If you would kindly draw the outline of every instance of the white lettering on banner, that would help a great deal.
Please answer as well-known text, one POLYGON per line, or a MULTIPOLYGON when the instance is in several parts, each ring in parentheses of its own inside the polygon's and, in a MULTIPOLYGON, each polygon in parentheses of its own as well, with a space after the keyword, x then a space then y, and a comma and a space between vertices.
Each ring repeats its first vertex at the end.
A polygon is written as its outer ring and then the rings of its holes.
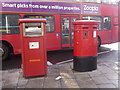
POLYGON ((16 4, 15 3, 11 4, 2 3, 2 7, 15 7, 16 9, 16 4))
POLYGON ((29 4, 29 8, 39 8, 39 5, 35 5, 29 4))
POLYGON ((23 4, 19 3, 21 4, 17 4, 17 8, 27 8, 30 7, 26 4, 23 4))
POLYGON ((47 9, 49 7, 46 5, 40 5, 40 9, 41 8, 47 9))
POLYGON ((54 5, 56 6, 49 6, 49 9, 63 9, 63 7, 58 5, 54 5))
POLYGON ((64 10, 80 10, 80 8, 76 7, 64 7, 64 10))
POLYGON ((28 4, 24 4, 20 3, 19 4, 13 3, 2 3, 2 7, 6 7, 15 8, 29 8, 28 4))
POLYGON ((99 10, 98 7, 94 6, 90 6, 84 5, 84 10, 97 11, 99 10))
POLYGON ((75 10, 79 10, 77 11, 81 10, 80 7, 79 7, 75 6, 77 7, 73 6, 69 6, 71 7, 66 6, 52 5, 53 6, 49 5, 41 5, 38 3, 39 4, 34 4, 20 3, 15 4, 17 3, 2 3, 2 7, 6 7, 19 8, 35 8, 46 9, 50 9, 63 10, 69 10, 70 11, 75 10))

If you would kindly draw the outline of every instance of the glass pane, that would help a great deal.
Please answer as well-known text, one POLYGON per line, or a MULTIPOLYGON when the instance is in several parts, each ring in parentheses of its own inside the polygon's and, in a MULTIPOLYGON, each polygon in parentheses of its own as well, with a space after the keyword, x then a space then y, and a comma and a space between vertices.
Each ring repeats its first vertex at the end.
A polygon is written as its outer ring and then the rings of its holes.
POLYGON ((82 0, 82 2, 88 2, 97 3, 101 3, 101 0, 82 0))
POLYGON ((22 18, 18 15, 2 14, 0 17, 0 22, 1 20, 0 25, 0 34, 19 34, 20 32, 19 28, 18 19, 22 18))
POLYGON ((75 2, 88 2, 97 3, 101 3, 101 0, 56 0, 58 1, 62 1, 75 2))
POLYGON ((54 17, 51 15, 25 15, 24 19, 25 18, 37 18, 46 19, 47 21, 46 28, 46 32, 49 33, 54 32, 54 17))
POLYGON ((82 19, 85 20, 91 20, 100 21, 101 22, 98 26, 98 30, 102 30, 102 18, 98 16, 83 16, 82 19))
POLYGON ((69 34, 69 19, 67 18, 62 18, 62 44, 69 44, 70 42, 70 40, 69 37, 70 39, 69 34))
POLYGON ((74 0, 77 2, 81 2, 83 0, 74 0))
POLYGON ((110 30, 111 28, 111 23, 110 25, 111 21, 110 17, 105 17, 103 18, 104 26, 104 30, 110 30))
POLYGON ((3 23, 2 22, 2 14, 0 14, 0 28, 1 28, 3 23))
POLYGON ((106 4, 110 4, 117 5, 117 4, 119 0, 102 0, 102 2, 106 4))
POLYGON ((82 1, 80 0, 56 0, 59 1, 66 1, 71 2, 82 1))

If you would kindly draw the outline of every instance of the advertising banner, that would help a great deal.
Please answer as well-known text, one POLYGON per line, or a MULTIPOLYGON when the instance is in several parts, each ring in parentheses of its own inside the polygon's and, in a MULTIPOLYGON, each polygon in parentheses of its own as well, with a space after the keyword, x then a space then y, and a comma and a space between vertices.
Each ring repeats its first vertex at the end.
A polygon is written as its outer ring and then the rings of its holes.
POLYGON ((6 2, 2 1, 0 4, 2 5, 0 5, 1 7, 1 11, 14 12, 37 12, 41 13, 39 12, 44 13, 60 13, 64 14, 62 13, 67 14, 100 14, 100 6, 95 4, 94 5, 90 4, 74 3, 58 2, 6 2))

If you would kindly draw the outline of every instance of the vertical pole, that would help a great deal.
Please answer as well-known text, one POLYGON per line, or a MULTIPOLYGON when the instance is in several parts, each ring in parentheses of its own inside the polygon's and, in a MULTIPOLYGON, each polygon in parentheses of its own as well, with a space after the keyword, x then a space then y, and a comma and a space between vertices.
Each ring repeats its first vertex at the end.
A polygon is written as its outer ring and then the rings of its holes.
POLYGON ((6 16, 5 18, 6 22, 6 32, 9 33, 8 26, 8 17, 6 16))

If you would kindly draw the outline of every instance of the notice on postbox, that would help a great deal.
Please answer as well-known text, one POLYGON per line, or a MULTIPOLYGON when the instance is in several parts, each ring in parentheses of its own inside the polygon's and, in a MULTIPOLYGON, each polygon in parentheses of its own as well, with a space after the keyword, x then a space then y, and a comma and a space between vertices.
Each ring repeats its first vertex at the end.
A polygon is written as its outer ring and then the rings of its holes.
POLYGON ((39 49, 39 42, 29 42, 29 49, 39 49))
POLYGON ((96 38, 97 34, 96 36, 96 31, 93 32, 93 37, 96 38))

